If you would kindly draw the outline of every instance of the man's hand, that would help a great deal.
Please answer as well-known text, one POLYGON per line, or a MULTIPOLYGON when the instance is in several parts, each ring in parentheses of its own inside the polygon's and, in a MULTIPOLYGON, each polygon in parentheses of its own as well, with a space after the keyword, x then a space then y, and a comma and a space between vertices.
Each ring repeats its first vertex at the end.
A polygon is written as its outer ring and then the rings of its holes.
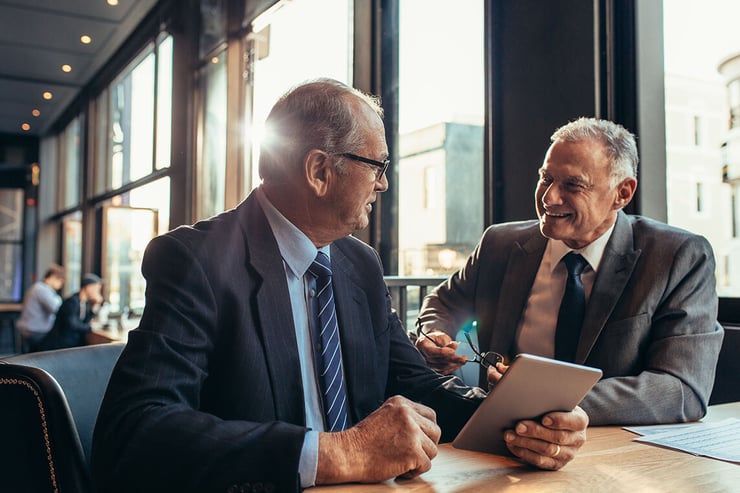
POLYGON ((508 370, 508 366, 503 363, 497 363, 496 366, 489 366, 487 370, 487 377, 488 389, 490 392, 493 388, 503 376, 504 373, 508 370))
POLYGON ((437 445, 442 432, 436 423, 436 414, 432 409, 399 396, 394 396, 385 401, 379 408, 362 421, 350 429, 336 433, 320 433, 319 438, 319 452, 316 484, 330 484, 350 482, 378 482, 401 476, 408 478, 417 476, 431 469, 431 461, 437 454, 437 445))
POLYGON ((552 412, 545 415, 539 422, 528 420, 519 421, 513 430, 506 431, 504 437, 511 452, 524 461, 543 469, 557 470, 561 468, 574 458, 578 450, 586 441, 586 429, 589 419, 585 412, 580 407, 576 407, 572 412, 552 412))
POLYGON ((433 330, 429 332, 423 332, 417 339, 415 344, 417 348, 426 360, 428 366, 436 371, 445 375, 449 374, 461 367, 468 359, 462 355, 457 355, 455 351, 458 346, 458 342, 454 341, 444 332, 437 330, 433 330))

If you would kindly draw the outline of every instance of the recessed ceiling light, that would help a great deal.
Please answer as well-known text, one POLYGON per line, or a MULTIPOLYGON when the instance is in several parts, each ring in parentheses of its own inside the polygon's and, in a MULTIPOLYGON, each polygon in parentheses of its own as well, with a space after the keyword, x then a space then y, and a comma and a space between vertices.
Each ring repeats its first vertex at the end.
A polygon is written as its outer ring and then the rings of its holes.
POLYGON ((108 5, 113 6, 117 6, 118 4, 118 0, 107 0, 108 5))
POLYGON ((31 128, 30 124, 29 124, 25 122, 21 125, 22 130, 27 131, 29 131, 31 128))
POLYGON ((214 56, 213 58, 212 56, 211 63, 213 64, 217 64, 219 62, 219 58, 218 56, 214 56))
POLYGON ((88 35, 82 35, 80 38, 80 42, 84 44, 89 44, 92 42, 92 38, 88 35))
POLYGON ((47 100, 51 100, 53 98, 53 94, 49 91, 45 91, 42 95, 43 99, 47 100))
POLYGON ((39 117, 41 113, 40 110, 35 108, 35 109, 32 110, 32 115, 35 117, 39 117))
POLYGON ((63 64, 61 67, 62 71, 66 73, 68 73, 72 71, 72 69, 71 65, 67 64, 63 64))

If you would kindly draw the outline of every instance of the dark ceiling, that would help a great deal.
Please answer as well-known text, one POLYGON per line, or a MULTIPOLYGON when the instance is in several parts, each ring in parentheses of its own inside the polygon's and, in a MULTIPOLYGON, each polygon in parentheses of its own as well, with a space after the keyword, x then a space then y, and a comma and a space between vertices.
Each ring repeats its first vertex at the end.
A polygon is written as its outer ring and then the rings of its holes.
POLYGON ((44 136, 50 127, 81 90, 121 45, 157 2, 152 0, 32 0, 0 1, 0 133, 44 136), (89 35, 93 41, 87 45, 79 41, 82 35, 89 35), (50 101, 44 100, 42 94, 48 90, 54 96, 50 101), (66 74, 61 67, 66 64, 72 67, 66 74), (21 126, 26 122, 31 129, 25 132, 21 126), (34 108, 40 112, 39 116, 33 116, 34 108))

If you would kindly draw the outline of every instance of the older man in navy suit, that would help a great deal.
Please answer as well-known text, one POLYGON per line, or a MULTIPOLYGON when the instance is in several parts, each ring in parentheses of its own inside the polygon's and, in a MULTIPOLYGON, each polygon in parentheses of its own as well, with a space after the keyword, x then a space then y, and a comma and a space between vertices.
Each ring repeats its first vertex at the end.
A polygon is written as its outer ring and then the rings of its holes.
MULTIPOLYGON (((429 470, 439 440, 452 438, 479 404, 483 392, 431 371, 407 337, 391 306, 377 252, 349 234, 366 226, 377 195, 387 189, 386 166, 389 159, 378 101, 333 80, 319 80, 295 87, 278 101, 267 118, 268 137, 261 148, 260 171, 264 183, 236 208, 190 227, 181 227, 150 242, 141 268, 147 280, 146 305, 139 328, 132 332, 111 379, 95 430, 92 466, 100 492, 193 491, 291 491, 316 484, 381 481, 399 476, 412 477, 429 470)), ((571 460, 585 439, 586 414, 579 407, 570 412, 554 412, 537 421, 526 421, 508 432, 507 442, 514 455, 543 469, 558 469, 571 460)))
MULTIPOLYGON (((654 424, 697 420, 705 414, 724 331, 716 321, 718 300, 715 285, 715 263, 711 247, 705 238, 641 216, 627 216, 622 210, 635 194, 638 156, 634 136, 621 126, 605 120, 583 117, 556 130, 540 171, 534 197, 538 220, 493 225, 488 228, 465 266, 426 297, 418 320, 421 331, 429 336, 417 339, 417 345, 431 366, 447 374, 467 362, 465 357, 456 353, 457 343, 452 340, 460 328, 476 321, 480 347, 511 357, 521 352, 564 359, 603 369, 603 376, 581 403, 592 424, 654 424), (568 259, 576 255, 583 262, 579 274, 582 302, 579 321, 560 324, 568 296, 568 259)), ((495 383, 506 365, 487 373, 488 382, 495 383)))

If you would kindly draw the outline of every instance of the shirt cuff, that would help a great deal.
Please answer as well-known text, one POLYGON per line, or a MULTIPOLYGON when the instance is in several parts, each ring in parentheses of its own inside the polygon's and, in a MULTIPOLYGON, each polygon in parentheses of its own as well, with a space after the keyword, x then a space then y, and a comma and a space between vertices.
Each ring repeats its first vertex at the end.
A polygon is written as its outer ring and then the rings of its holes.
POLYGON ((315 485, 318 462, 319 431, 310 430, 306 432, 301 452, 299 463, 299 470, 301 485, 302 488, 307 488, 315 485))

